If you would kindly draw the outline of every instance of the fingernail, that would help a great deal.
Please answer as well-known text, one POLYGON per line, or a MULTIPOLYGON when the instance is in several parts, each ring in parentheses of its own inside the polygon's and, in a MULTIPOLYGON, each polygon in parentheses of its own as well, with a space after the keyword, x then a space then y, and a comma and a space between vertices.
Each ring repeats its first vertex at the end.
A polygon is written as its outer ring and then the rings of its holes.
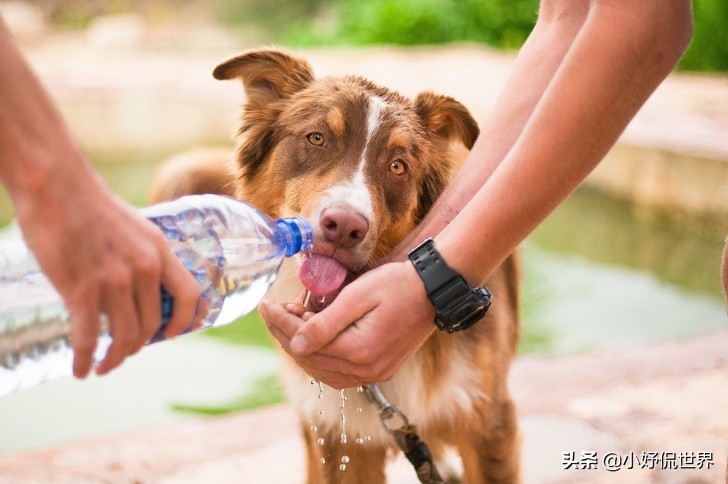
POLYGON ((307 349, 308 345, 307 341, 304 336, 300 335, 294 335, 290 342, 290 349, 293 353, 300 354, 304 353, 307 349))

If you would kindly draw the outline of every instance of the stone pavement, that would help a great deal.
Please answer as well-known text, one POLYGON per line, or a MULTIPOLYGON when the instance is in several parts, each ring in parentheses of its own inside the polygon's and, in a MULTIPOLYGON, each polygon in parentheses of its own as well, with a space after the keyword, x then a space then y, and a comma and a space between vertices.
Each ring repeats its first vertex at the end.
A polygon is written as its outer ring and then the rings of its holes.
MULTIPOLYGON (((523 476, 526 483, 720 483, 724 477, 728 447, 728 330, 686 340, 664 343, 654 346, 559 357, 524 356, 517 359, 511 371, 511 386, 518 408, 523 438, 523 476), (632 460, 632 467, 610 472, 605 469, 603 459, 614 452, 627 459, 639 459, 643 452, 654 452, 661 461, 632 460), (596 469, 565 469, 570 453, 586 467, 589 452, 596 453, 596 469), (678 469, 661 468, 672 460, 678 469)), ((304 451, 293 409, 285 404, 223 417, 187 421, 177 424, 81 441, 45 451, 0 455, 0 480, 3 484, 40 483, 84 483, 123 482, 169 484, 204 483, 302 483, 305 475, 304 451)), ((400 458, 389 467, 390 483, 417 483, 410 466, 400 458)))

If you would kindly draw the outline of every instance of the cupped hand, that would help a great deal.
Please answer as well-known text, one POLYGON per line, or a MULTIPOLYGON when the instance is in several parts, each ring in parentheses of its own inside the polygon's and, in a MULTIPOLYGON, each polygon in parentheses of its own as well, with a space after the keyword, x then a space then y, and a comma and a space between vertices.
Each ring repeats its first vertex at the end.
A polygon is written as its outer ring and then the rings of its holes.
POLYGON ((421 345, 434 330, 434 309, 427 298, 424 287, 413 266, 408 261, 385 264, 364 274, 344 288, 332 304, 319 313, 307 313, 301 304, 284 305, 268 302, 261 303, 259 310, 268 327, 281 345, 308 374, 334 388, 342 388, 387 381, 421 345))

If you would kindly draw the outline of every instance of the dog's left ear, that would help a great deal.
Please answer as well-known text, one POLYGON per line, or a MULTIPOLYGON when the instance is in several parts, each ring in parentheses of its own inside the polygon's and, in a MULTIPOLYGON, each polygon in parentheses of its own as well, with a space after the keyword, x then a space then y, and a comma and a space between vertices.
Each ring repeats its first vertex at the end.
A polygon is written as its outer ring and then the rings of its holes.
POLYGON ((423 92, 418 95, 414 101, 416 113, 420 116, 429 134, 439 137, 446 141, 460 141, 467 149, 471 149, 479 134, 479 126, 466 107, 456 100, 450 97, 436 94, 431 92, 423 92))
POLYGON ((305 60, 297 58, 276 49, 260 49, 247 52, 223 62, 214 69, 213 75, 217 80, 239 79, 243 84, 246 96, 241 123, 238 132, 239 141, 237 154, 238 164, 241 169, 240 175, 250 180, 257 174, 276 143, 275 121, 280 111, 279 101, 286 99, 309 86, 314 79, 312 68, 305 60))
POLYGON ((219 80, 240 79, 244 86, 248 102, 260 107, 272 101, 287 98, 309 85, 314 79, 312 68, 307 61, 295 57, 276 49, 260 49, 250 51, 221 63, 213 70, 213 76, 219 80))

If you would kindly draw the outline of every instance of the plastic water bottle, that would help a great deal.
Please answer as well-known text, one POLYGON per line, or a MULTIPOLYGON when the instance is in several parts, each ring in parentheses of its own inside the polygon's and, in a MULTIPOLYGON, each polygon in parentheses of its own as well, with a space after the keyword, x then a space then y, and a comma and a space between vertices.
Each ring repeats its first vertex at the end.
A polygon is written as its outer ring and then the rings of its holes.
MULTIPOLYGON (((193 195, 141 209, 141 213, 161 229, 173 250, 201 285, 204 302, 209 309, 201 328, 224 325, 253 310, 271 286, 284 259, 312 246, 312 229, 307 221, 299 217, 274 220, 255 208, 243 202, 219 195, 193 195)), ((39 268, 32 254, 20 239, 0 244, 0 396, 60 376, 70 375, 72 371, 72 354, 70 338, 70 321, 61 298, 39 268)), ((172 302, 170 295, 161 288, 162 310, 159 330, 149 343, 164 340, 163 330, 171 314, 172 302)), ((111 342, 106 322, 102 316, 102 328, 95 355, 97 361, 102 358, 111 342)))

